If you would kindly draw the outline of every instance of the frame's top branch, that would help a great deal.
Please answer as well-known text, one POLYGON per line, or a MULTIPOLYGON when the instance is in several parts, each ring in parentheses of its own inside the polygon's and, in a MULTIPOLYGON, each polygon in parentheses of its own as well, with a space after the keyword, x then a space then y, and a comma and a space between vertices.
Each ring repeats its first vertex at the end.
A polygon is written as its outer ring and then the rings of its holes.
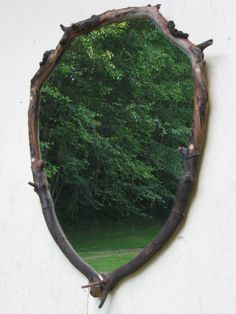
POLYGON ((147 8, 146 12, 147 16, 146 17, 150 17, 150 8, 151 10, 155 9, 159 10, 162 4, 158 4, 153 6, 149 4, 145 7, 128 7, 124 9, 120 9, 116 10, 117 9, 110 10, 98 15, 93 15, 89 18, 85 20, 76 23, 72 23, 71 26, 67 27, 61 24, 60 25, 61 29, 65 32, 71 31, 71 30, 76 33, 81 33, 86 34, 84 33, 90 32, 94 29, 100 26, 104 26, 107 24, 115 23, 124 21, 131 20, 133 14, 133 19, 137 18, 136 14, 140 14, 140 18, 144 18, 145 8, 147 8), (142 14, 140 13, 142 10, 142 14))

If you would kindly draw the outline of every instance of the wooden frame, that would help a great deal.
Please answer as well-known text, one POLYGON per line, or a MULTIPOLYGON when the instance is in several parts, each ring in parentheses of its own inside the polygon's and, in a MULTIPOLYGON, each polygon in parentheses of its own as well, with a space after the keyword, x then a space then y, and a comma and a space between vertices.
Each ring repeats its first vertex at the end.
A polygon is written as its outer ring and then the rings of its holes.
POLYGON ((31 155, 31 164, 34 182, 29 184, 33 186, 35 191, 39 196, 44 216, 49 230, 57 244, 73 265, 83 274, 88 278, 89 284, 82 287, 89 288, 92 296, 101 298, 101 302, 99 306, 101 308, 108 294, 116 285, 120 280, 138 269, 163 247, 175 232, 183 220, 185 215, 188 201, 191 194, 196 173, 199 156, 202 150, 205 136, 206 126, 208 93, 205 72, 205 66, 203 50, 214 42, 209 40, 199 45, 195 45, 188 40, 188 34, 182 32, 177 30, 173 21, 168 21, 160 14, 160 5, 152 6, 149 5, 145 7, 133 7, 117 10, 108 11, 100 15, 94 15, 89 19, 73 24, 68 27, 60 26, 64 33, 56 48, 45 52, 38 71, 34 76, 31 81, 30 103, 28 113, 30 151, 31 155), (41 158, 39 134, 39 119, 40 91, 49 76, 56 67, 67 48, 74 38, 80 35, 85 34, 108 24, 143 18, 150 18, 166 37, 174 44, 187 54, 191 60, 195 85, 194 106, 194 113, 193 124, 188 147, 180 147, 179 150, 184 159, 184 169, 183 174, 178 183, 178 188, 173 208, 166 222, 157 236, 131 261, 112 272, 100 275, 80 257, 70 244, 62 230, 55 213, 53 201, 51 196, 48 182, 44 170, 45 163, 41 158))

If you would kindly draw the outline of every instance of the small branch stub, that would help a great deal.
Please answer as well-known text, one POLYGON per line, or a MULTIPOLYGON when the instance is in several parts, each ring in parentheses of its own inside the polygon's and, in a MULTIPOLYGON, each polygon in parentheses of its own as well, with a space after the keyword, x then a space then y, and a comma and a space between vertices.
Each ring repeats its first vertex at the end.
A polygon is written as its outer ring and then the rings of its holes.
POLYGON ((213 44, 213 39, 209 39, 211 40, 208 40, 196 46, 200 49, 202 50, 200 51, 203 51, 208 47, 213 44))
POLYGON ((37 190, 37 186, 33 183, 32 182, 28 182, 28 184, 34 188, 36 190, 37 190))
POLYGON ((31 81, 31 96, 28 114, 29 137, 31 157, 31 164, 34 182, 28 182, 35 190, 39 196, 45 220, 49 230, 54 239, 62 251, 77 269, 88 278, 89 284, 82 287, 89 288, 92 295, 101 298, 100 308, 103 305, 109 292, 125 277, 136 271, 155 255, 175 233, 183 220, 188 202, 193 186, 194 179, 196 175, 198 157, 202 150, 205 135, 207 116, 207 87, 205 73, 205 64, 202 51, 214 42, 209 40, 199 45, 195 45, 188 40, 188 34, 177 30, 173 21, 168 21, 159 13, 160 5, 153 6, 137 7, 108 11, 102 14, 94 16, 86 20, 74 24, 70 27, 60 26, 64 33, 56 48, 45 52, 39 69, 31 81), (39 133, 38 127, 39 127, 38 115, 40 103, 40 92, 41 88, 49 76, 56 67, 61 58, 72 41, 76 36, 90 32, 109 24, 122 22, 142 18, 150 18, 166 37, 189 56, 192 62, 195 85, 194 108, 194 117, 192 131, 189 141, 188 148, 180 147, 179 150, 184 159, 184 171, 182 176, 179 181, 176 195, 174 205, 166 222, 159 233, 133 260, 110 273, 100 275, 81 258, 71 245, 63 232, 56 215, 46 176, 43 169, 45 163, 41 161, 40 143, 38 135, 39 133))
POLYGON ((62 24, 60 24, 60 27, 64 33, 66 31, 66 27, 62 24))

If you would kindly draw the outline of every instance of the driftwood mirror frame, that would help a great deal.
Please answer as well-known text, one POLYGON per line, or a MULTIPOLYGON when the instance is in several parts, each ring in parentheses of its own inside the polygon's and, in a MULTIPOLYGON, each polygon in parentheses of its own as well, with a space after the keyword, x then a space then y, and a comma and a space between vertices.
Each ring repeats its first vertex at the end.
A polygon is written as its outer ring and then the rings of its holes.
POLYGON ((176 231, 184 218, 188 201, 191 194, 196 173, 199 156, 202 151, 205 136, 206 126, 208 94, 205 73, 205 66, 203 50, 214 42, 211 39, 198 45, 194 44, 188 40, 188 34, 182 32, 177 30, 173 21, 167 21, 160 13, 160 5, 153 6, 149 5, 145 7, 132 7, 116 10, 108 11, 100 15, 94 15, 89 19, 73 24, 68 27, 60 26, 64 33, 56 48, 45 52, 38 71, 31 80, 30 101, 28 113, 30 151, 31 155, 31 165, 34 183, 28 182, 33 186, 40 199, 43 214, 50 232, 56 242, 64 254, 79 271, 86 276, 89 281, 88 285, 82 287, 89 288, 92 296, 101 298, 100 308, 102 307, 108 294, 116 285, 121 279, 134 272, 150 259, 160 250, 176 231), (189 141, 188 147, 180 147, 179 151, 184 160, 184 170, 179 182, 173 208, 166 222, 157 236, 134 258, 128 263, 109 273, 99 274, 81 258, 73 248, 67 239, 58 221, 54 208, 54 204, 50 192, 50 188, 44 170, 45 163, 41 157, 39 134, 39 122, 40 90, 52 72, 57 66, 66 50, 69 46, 73 39, 80 35, 87 34, 94 30, 109 24, 144 18, 150 18, 158 28, 172 43, 178 47, 190 58, 192 65, 195 88, 194 97, 194 113, 192 129, 189 141))

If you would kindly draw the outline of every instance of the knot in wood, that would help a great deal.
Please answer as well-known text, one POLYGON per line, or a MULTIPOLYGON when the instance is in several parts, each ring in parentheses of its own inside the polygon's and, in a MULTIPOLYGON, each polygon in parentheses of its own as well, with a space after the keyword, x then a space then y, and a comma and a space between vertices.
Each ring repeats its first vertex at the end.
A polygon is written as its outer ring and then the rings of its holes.
POLYGON ((175 24, 172 20, 167 23, 167 27, 172 35, 177 38, 183 38, 187 39, 189 36, 189 34, 183 32, 176 29, 175 26, 175 24))
POLYGON ((102 282, 101 281, 101 285, 93 286, 90 288, 90 293, 93 297, 100 298, 101 298, 103 294, 103 290, 104 290, 102 282))
POLYGON ((41 62, 39 63, 40 67, 44 65, 47 61, 48 57, 54 52, 54 49, 44 52, 43 57, 41 62))

